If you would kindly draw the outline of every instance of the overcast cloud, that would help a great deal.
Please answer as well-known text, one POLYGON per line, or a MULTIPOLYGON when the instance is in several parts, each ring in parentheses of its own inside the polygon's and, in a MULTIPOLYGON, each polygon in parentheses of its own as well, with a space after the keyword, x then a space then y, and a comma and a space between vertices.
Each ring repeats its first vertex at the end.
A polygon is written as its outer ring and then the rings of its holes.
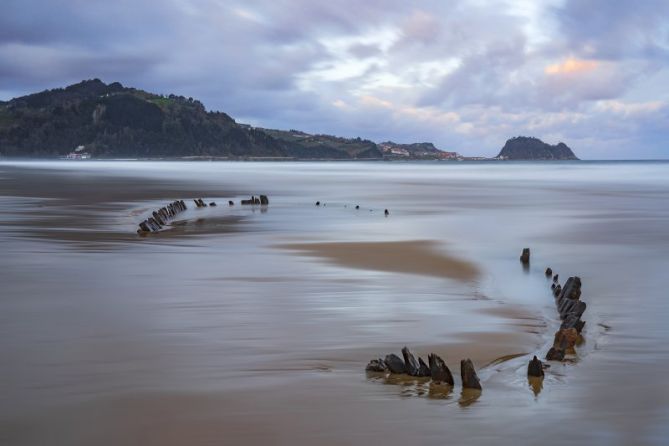
POLYGON ((583 158, 669 158, 669 2, 665 0, 618 1, 614 0, 436 0, 432 1, 200 0, 100 1, 90 0, 4 0, 0 6, 0 100, 97 77, 160 93, 174 93, 199 98, 208 109, 225 111, 239 121, 269 127, 400 142, 432 141, 442 150, 455 150, 467 155, 495 155, 506 139, 518 135, 537 136, 552 144, 563 140, 583 158))

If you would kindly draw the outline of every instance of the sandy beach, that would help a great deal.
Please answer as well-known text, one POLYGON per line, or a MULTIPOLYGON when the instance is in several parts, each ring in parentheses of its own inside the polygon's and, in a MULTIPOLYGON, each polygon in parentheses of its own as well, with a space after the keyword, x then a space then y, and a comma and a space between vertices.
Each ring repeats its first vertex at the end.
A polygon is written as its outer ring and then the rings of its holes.
POLYGON ((419 240, 415 241, 385 242, 360 242, 312 244, 291 244, 278 246, 283 248, 293 250, 324 259, 335 264, 346 267, 409 274, 423 275, 453 279, 466 282, 475 280, 479 276, 479 271, 475 265, 467 261, 450 256, 437 250, 437 243, 433 241, 419 240))
POLYGON ((626 166, 625 184, 608 184, 576 167, 567 182, 550 167, 515 167, 518 183, 499 179, 497 168, 422 164, 404 166, 352 163, 336 165, 312 163, 167 163, 146 169, 141 163, 0 163, 0 238, 6 254, 0 265, 5 286, 0 306, 0 351, 7 363, 0 370, 0 440, 11 445, 143 444, 365 444, 383 439, 384 444, 459 442, 486 444, 501 435, 522 444, 578 441, 658 444, 664 433, 669 396, 660 382, 669 359, 662 284, 652 272, 666 265, 666 229, 658 225, 667 212, 657 201, 667 198, 666 185, 654 175, 668 165, 626 166), (539 388, 527 381, 526 368, 530 355, 544 353, 559 322, 544 270, 549 265, 563 276, 581 275, 588 304, 588 324, 575 360, 551 366, 539 388), (439 387, 421 378, 379 376, 363 371, 369 359, 400 351, 405 344, 424 359, 432 351, 444 358, 457 380, 454 388, 439 387), (190 208, 165 231, 145 238, 134 234, 138 220, 163 202, 200 197, 222 204, 214 208, 190 208), (458 361, 467 357, 474 361, 484 390, 480 395, 462 391, 458 361), (226 204, 261 192, 271 195, 267 209, 226 204), (534 249, 530 268, 523 269, 517 257, 526 244, 534 249), (628 372, 643 362, 644 380, 629 382, 628 372), (593 228, 605 221, 609 232, 592 239, 593 228), (633 295, 645 305, 620 306, 633 295), (659 234, 651 242, 643 235, 645 230, 659 234), (633 287, 624 279, 631 274, 638 279, 633 287), (313 206, 320 198, 328 207, 313 206), (354 212, 360 202, 365 212, 354 212))

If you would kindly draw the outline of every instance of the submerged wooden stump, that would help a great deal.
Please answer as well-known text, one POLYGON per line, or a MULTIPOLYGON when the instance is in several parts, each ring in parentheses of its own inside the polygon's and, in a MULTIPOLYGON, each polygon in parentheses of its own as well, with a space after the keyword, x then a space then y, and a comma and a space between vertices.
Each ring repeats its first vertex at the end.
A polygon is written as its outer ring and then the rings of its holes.
POLYGON ((573 352, 573 350, 579 338, 578 331, 574 328, 566 328, 559 330, 555 333, 553 347, 560 350, 573 352))
POLYGON ((548 360, 552 360, 561 361, 563 360, 565 356, 565 352, 564 350, 556 349, 555 347, 551 347, 548 352, 546 356, 547 361, 548 360))
POLYGON ((582 285, 580 277, 576 276, 574 277, 569 277, 564 286, 560 295, 560 299, 563 299, 567 298, 573 300, 579 299, 581 295, 581 287, 582 285))
POLYGON ((541 361, 535 356, 529 361, 527 375, 534 377, 544 377, 543 365, 541 361))
POLYGON ((152 214, 154 219, 157 222, 162 226, 166 225, 165 224, 165 220, 163 220, 158 212, 154 211, 152 214))
POLYGON ((390 354, 385 357, 384 362, 391 373, 400 374, 406 373, 406 369, 404 361, 395 354, 390 354))
POLYGON ((376 359, 374 359, 370 361, 366 367, 366 371, 375 372, 384 372, 389 369, 388 368, 384 360, 380 358, 376 359))
POLYGON ((137 231, 138 235, 143 236, 151 232, 152 231, 149 227, 147 221, 145 220, 139 224, 139 228, 137 231))
POLYGON ((528 248, 524 248, 520 257, 520 261, 524 264, 529 264, 530 260, 530 249, 528 248))
POLYGON ((430 373, 433 381, 439 383, 444 383, 453 386, 454 384, 454 380, 452 375, 449 369, 445 363, 437 354, 432 353, 428 355, 428 361, 430 369, 430 373))
POLYGON ((404 359, 405 367, 407 373, 412 376, 418 376, 419 371, 420 367, 418 363, 413 355, 405 345, 401 351, 404 359))
MULTIPOLYGON (((575 353, 575 345, 579 341, 581 332, 585 325, 585 321, 580 320, 587 307, 586 303, 580 300, 582 284, 580 277, 576 276, 569 277, 562 287, 558 282, 558 274, 553 277, 553 283, 551 287, 556 298, 556 304, 560 319, 563 321, 559 330, 555 333, 553 346, 549 350, 546 355, 547 360, 563 361, 567 353, 575 353)), ((548 276, 548 269, 546 273, 548 276)))
MULTIPOLYGON (((168 221, 178 214, 186 210, 187 208, 183 200, 177 200, 157 210, 152 212, 151 216, 139 224, 138 234, 143 236, 160 230, 170 222, 168 221)), ((194 200, 197 206, 199 200, 194 200)))
POLYGON ((560 329, 574 328, 580 334, 585 325, 586 322, 581 320, 579 316, 573 315, 568 315, 564 320, 561 325, 560 329))
POLYGON ((418 372, 417 377, 430 377, 431 375, 431 371, 428 365, 424 362, 422 358, 419 357, 418 360, 419 364, 419 368, 418 372))
POLYGON ((269 204, 269 200, 267 196, 266 195, 262 195, 258 196, 253 195, 247 200, 241 200, 241 204, 244 205, 263 205, 265 206, 269 204))
POLYGON ((481 390, 480 382, 471 359, 468 358, 461 360, 461 376, 463 388, 476 389, 481 390))

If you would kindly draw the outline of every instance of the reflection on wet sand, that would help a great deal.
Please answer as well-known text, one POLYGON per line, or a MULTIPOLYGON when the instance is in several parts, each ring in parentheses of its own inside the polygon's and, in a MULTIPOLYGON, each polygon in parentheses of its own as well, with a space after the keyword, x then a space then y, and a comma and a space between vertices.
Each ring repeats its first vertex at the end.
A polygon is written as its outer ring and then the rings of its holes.
POLYGON ((544 377, 540 377, 528 376, 528 384, 535 396, 535 397, 539 395, 539 394, 543 388, 543 385, 544 377))
POLYGON ((368 380, 372 382, 380 382, 387 385, 397 386, 400 396, 407 397, 418 397, 427 396, 431 398, 445 399, 452 390, 452 386, 437 384, 433 383, 429 377, 414 377, 404 374, 393 374, 377 372, 366 372, 368 380))
POLYGON ((482 394, 482 390, 476 389, 467 388, 463 388, 460 394, 460 399, 459 397, 458 404, 462 407, 466 407, 472 405, 478 401, 482 394))
POLYGON ((448 384, 431 382, 429 386, 429 397, 435 399, 442 399, 447 400, 451 398, 453 393, 454 386, 448 384))

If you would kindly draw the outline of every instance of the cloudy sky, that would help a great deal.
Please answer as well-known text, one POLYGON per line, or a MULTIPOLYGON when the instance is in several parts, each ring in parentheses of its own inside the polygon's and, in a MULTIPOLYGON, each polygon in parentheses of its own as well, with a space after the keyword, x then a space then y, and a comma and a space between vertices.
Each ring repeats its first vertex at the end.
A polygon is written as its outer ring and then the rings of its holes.
POLYGON ((669 0, 435 0, 431 1, 359 0, 2 0, 0 7, 0 100, 96 77, 159 93, 175 93, 200 99, 208 109, 225 111, 239 121, 268 127, 401 142, 431 141, 444 150, 453 150, 468 155, 495 155, 509 136, 535 135, 553 144, 563 140, 583 158, 669 158, 669 0))

